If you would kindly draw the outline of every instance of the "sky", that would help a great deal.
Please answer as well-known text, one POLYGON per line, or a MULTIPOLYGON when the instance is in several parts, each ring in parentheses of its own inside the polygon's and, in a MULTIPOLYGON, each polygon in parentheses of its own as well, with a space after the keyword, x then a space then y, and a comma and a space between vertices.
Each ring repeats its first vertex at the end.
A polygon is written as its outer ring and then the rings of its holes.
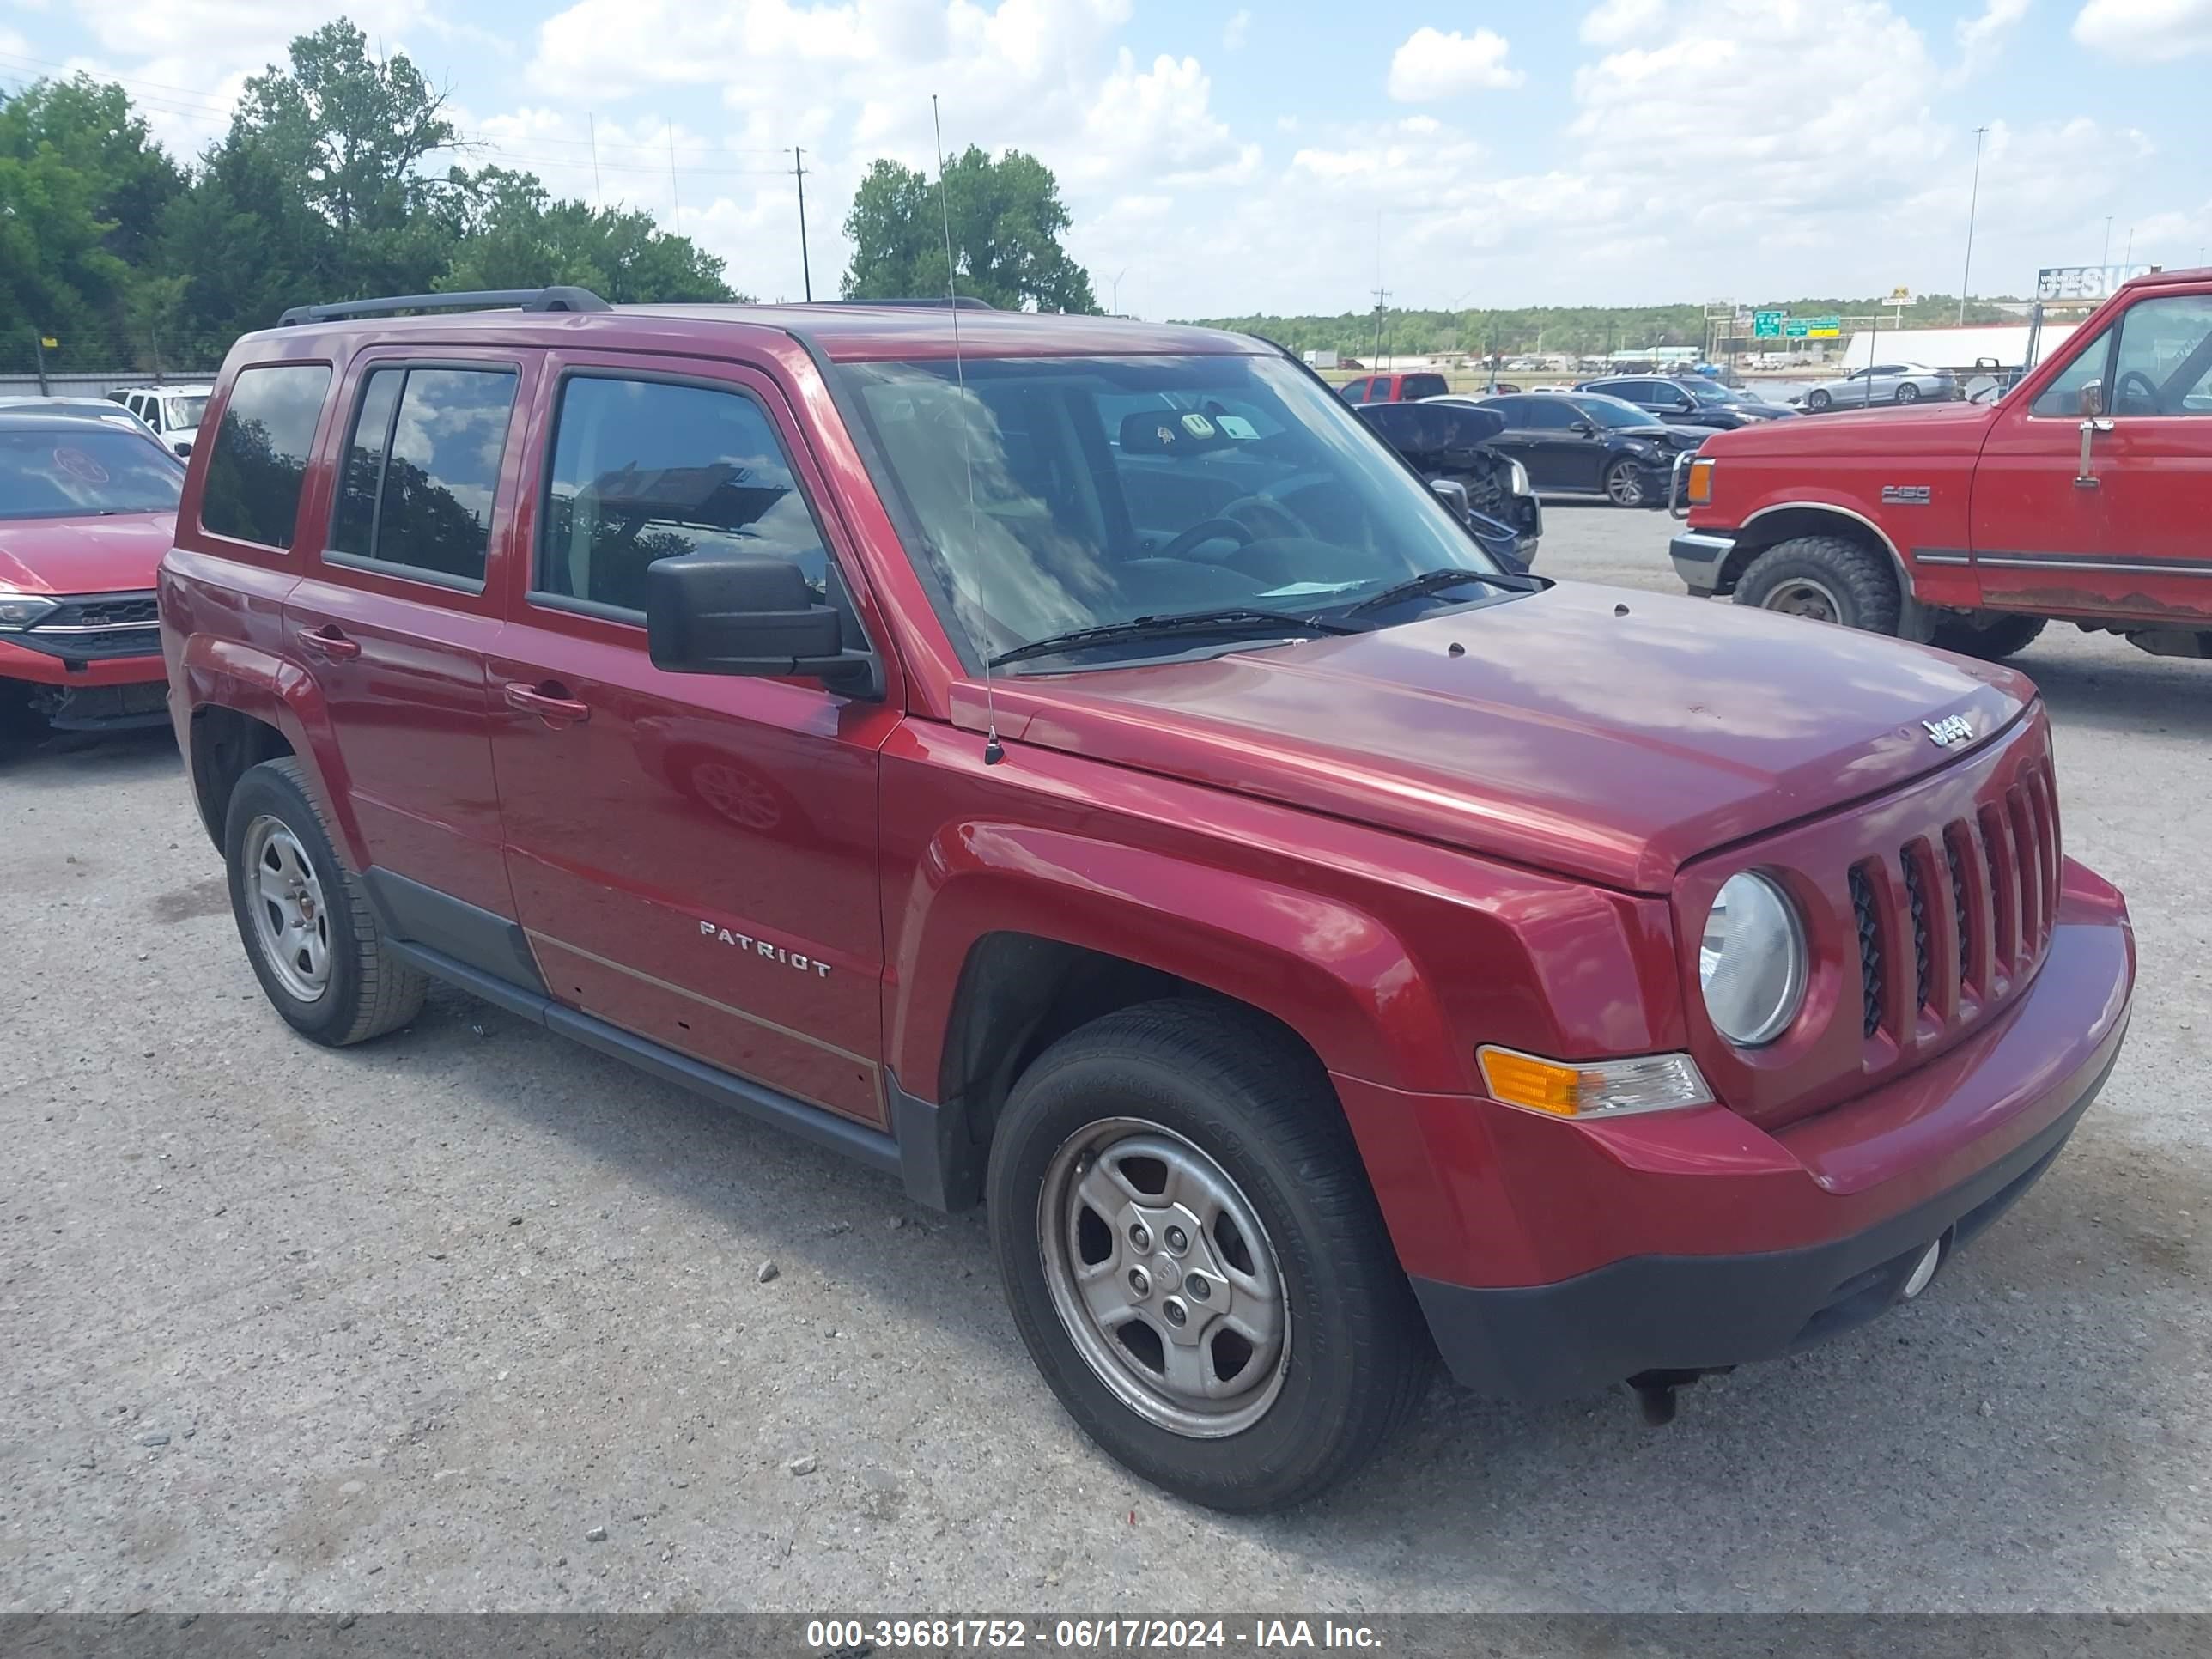
POLYGON ((1055 170, 1074 223, 1067 241, 1108 307, 1152 318, 1361 310, 1376 302, 1439 307, 1644 303, 1959 290, 1979 128, 1984 125, 1972 290, 2027 293, 2043 264, 2207 262, 2212 214, 2203 101, 2212 76, 2212 0, 1557 0, 1547 5, 1415 0, 0 0, 0 87, 79 67, 125 83, 172 152, 189 159, 222 130, 244 78, 281 59, 288 39, 341 13, 447 89, 475 165, 491 161, 536 172, 560 194, 645 209, 726 258, 732 285, 765 298, 799 298, 804 281, 792 149, 805 149, 808 252, 816 295, 834 293, 848 252, 841 226, 859 177, 876 156, 932 164, 931 94, 940 99, 945 145, 1027 149, 1055 170))

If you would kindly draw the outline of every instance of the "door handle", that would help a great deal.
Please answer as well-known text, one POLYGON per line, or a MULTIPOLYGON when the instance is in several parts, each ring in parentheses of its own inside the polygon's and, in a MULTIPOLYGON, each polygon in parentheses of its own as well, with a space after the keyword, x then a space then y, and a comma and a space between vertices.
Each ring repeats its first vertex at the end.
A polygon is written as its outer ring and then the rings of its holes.
POLYGON ((2077 489, 2097 489, 2100 482, 2094 470, 2094 441, 2098 434, 2108 434, 2114 428, 2112 418, 2091 417, 2083 419, 2080 423, 2081 443, 2077 476, 2075 481, 2077 489))
POLYGON ((540 717, 550 726, 558 726, 587 721, 591 711, 586 702, 568 696, 557 683, 545 682, 546 690, 525 683, 507 683, 503 688, 504 700, 510 708, 540 717))
POLYGON ((332 660, 348 660, 360 657, 362 647, 333 625, 325 625, 319 629, 305 629, 299 630, 297 636, 300 644, 312 653, 332 660))

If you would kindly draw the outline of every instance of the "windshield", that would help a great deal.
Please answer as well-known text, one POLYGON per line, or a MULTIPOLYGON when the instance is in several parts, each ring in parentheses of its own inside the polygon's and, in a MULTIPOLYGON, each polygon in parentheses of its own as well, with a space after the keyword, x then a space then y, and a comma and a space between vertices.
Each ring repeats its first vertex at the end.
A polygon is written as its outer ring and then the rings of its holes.
POLYGON ((0 519, 30 519, 175 510, 185 472, 164 451, 142 435, 88 422, 82 426, 0 431, 0 519))
MULTIPOLYGON (((1446 567, 1495 574, 1498 568, 1431 495, 1328 388, 1291 363, 1269 356, 1204 356, 1158 358, 987 360, 966 364, 964 393, 952 361, 850 364, 837 371, 858 403, 885 496, 899 506, 915 560, 949 631, 971 663, 1075 629, 1237 607, 1309 615, 1340 611, 1414 574, 1446 567)), ((1106 662, 1188 653, 1193 645, 1185 638, 1115 641, 1106 662)))
POLYGON ((171 429, 196 428, 202 422, 209 398, 207 395, 187 395, 167 398, 165 401, 165 424, 171 429))
POLYGON ((1728 405, 1745 401, 1741 394, 1713 383, 1703 381, 1687 381, 1680 383, 1700 404, 1728 405))
POLYGON ((1662 423, 1655 414, 1640 407, 1609 398, 1578 399, 1576 406, 1598 424, 1613 428, 1648 428, 1662 423))

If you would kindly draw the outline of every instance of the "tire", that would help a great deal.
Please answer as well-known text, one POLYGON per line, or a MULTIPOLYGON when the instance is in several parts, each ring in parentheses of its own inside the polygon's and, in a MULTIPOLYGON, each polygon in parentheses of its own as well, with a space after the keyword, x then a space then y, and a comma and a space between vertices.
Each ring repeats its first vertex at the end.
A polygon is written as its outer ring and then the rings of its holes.
POLYGON ((249 961, 273 1006, 301 1034, 329 1047, 345 1047, 386 1033, 413 1020, 425 1000, 427 979, 391 955, 360 882, 337 855, 326 824, 297 759, 285 756, 248 769, 234 788, 227 811, 223 842, 234 915, 249 961))
POLYGON ((1759 553, 1737 583, 1734 594, 1735 603, 1836 623, 1864 631, 1895 635, 1899 629, 1902 605, 1895 576, 1882 554, 1839 536, 1806 536, 1782 542, 1759 553))
POLYGON ((1900 382, 1894 397, 1894 401, 1901 405, 1917 403, 1922 395, 1918 387, 1910 381, 1900 382))
POLYGON ((1816 388, 1808 393, 1805 404, 1808 410, 1815 413, 1825 412, 1831 407, 1832 395, 1825 389, 1816 388))
POLYGON ((1613 506, 1627 508, 1641 508, 1650 504, 1650 491, 1642 466, 1631 459, 1621 459, 1612 464, 1604 473, 1603 487, 1606 496, 1613 506))
POLYGON ((1195 1504, 1236 1513, 1279 1510, 1311 1499, 1351 1476, 1377 1453, 1419 1401, 1430 1378, 1432 1350, 1331 1085, 1316 1058, 1264 1018, 1233 1006, 1163 1000, 1109 1014, 1060 1039, 1028 1067, 1012 1091, 992 1146, 987 1190, 992 1242, 1015 1322, 1033 1359, 1071 1417, 1107 1452, 1149 1482, 1195 1504), (1166 1385, 1171 1324, 1198 1336, 1195 1364, 1224 1384, 1225 1398, 1196 1405, 1166 1385), (1073 1268, 1107 1267, 1091 1282, 1139 1316, 1104 1325, 1087 1312, 1073 1268), (1078 1183, 1105 1194, 1118 1220, 1080 1200, 1078 1183), (1265 1341, 1272 1304, 1282 1340, 1271 1363, 1265 1341), (1144 1295, 1125 1295, 1133 1268, 1151 1275, 1144 1295), (1176 1210, 1172 1199, 1226 1191, 1176 1210), (1258 1237, 1246 1238, 1235 1221, 1240 1207, 1258 1237))
POLYGON ((1980 612, 1963 618, 1948 619, 1937 624, 1930 642, 1942 648, 1991 661, 2003 660, 2020 652, 2040 635, 2047 624, 2047 618, 2019 614, 1980 612))

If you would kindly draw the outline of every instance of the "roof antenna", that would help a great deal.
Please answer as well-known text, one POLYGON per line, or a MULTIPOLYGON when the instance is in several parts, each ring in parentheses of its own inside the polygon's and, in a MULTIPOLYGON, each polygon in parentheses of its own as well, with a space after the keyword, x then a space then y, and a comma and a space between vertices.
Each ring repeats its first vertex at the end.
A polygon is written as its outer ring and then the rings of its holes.
MULTIPOLYGON (((977 520, 972 458, 964 383, 964 367, 960 338, 960 309, 957 293, 938 97, 932 94, 933 125, 939 169, 939 183, 947 266, 947 278, 957 383, 960 393, 963 459, 966 469, 971 547, 975 544, 977 520)), ((982 661, 987 708, 987 736, 982 758, 987 766, 998 764, 1006 757, 996 726, 994 671, 987 641, 982 661)))

